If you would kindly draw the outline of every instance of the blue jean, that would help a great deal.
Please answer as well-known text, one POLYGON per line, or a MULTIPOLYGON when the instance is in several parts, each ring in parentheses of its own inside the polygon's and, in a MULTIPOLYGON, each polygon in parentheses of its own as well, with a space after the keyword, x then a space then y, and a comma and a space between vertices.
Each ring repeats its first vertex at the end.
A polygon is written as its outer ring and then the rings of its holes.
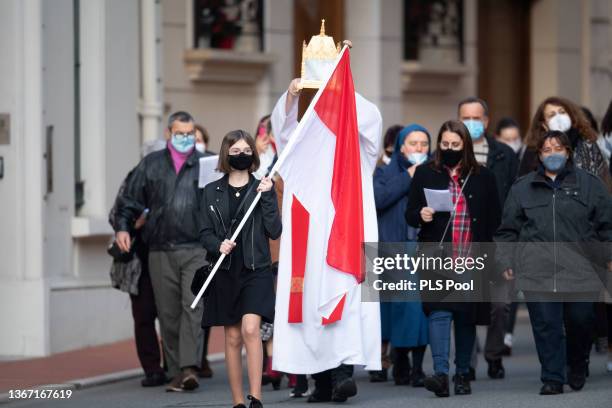
POLYGON ((469 374, 471 353, 475 338, 476 330, 475 324, 466 321, 465 316, 461 313, 454 313, 450 311, 438 310, 432 312, 429 316, 429 338, 432 355, 435 374, 444 374, 448 375, 449 371, 450 340, 451 330, 451 323, 454 319, 455 333, 455 361, 457 374, 469 374))

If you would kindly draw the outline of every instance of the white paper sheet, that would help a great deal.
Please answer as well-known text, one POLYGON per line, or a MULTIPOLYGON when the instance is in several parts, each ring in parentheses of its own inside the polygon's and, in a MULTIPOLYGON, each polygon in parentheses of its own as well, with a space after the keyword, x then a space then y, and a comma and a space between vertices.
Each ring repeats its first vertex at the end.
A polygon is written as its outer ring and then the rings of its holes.
POLYGON ((217 180, 223 177, 223 173, 216 171, 216 167, 218 162, 218 155, 204 157, 199 159, 199 182, 198 184, 199 188, 203 188, 209 183, 217 180))
POLYGON ((425 188, 424 191, 428 207, 433 208, 437 212, 449 212, 453 211, 454 206, 452 200, 451 194, 448 189, 444 190, 437 190, 429 189, 425 188))

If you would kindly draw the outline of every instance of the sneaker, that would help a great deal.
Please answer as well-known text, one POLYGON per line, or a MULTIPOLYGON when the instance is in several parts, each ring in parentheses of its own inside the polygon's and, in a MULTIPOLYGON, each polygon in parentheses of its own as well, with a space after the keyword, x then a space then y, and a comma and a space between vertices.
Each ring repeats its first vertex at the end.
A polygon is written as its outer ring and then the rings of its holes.
POLYGON ((168 384, 166 387, 166 392, 180 392, 184 391, 182 387, 182 374, 179 374, 172 378, 172 379, 168 384))
POLYGON ((190 391, 195 389, 199 387, 199 384, 196 370, 192 368, 184 368, 182 374, 181 386, 183 390, 190 391))
POLYGON ((447 374, 435 374, 437 375, 427 376, 424 381, 424 385, 427 390, 432 392, 438 397, 449 397, 449 383, 447 374))
POLYGON ((607 364, 607 372, 608 372, 612 373, 612 361, 608 361, 607 364))
POLYGON ((160 386, 165 384, 167 380, 166 376, 164 372, 156 372, 152 373, 146 374, 145 378, 141 380, 141 386, 144 387, 151 387, 160 386))

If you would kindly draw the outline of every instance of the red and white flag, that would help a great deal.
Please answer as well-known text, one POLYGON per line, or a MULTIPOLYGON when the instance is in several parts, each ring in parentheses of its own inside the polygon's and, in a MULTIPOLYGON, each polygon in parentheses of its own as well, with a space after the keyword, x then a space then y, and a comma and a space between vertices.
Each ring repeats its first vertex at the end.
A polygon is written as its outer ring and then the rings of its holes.
POLYGON ((350 67, 350 53, 344 48, 330 77, 319 92, 298 124, 298 98, 287 99, 286 92, 277 102, 271 116, 273 131, 281 153, 277 165, 284 182, 282 211, 283 229, 280 245, 274 332, 274 369, 299 374, 317 373, 344 364, 365 366, 367 370, 380 370, 380 313, 378 303, 361 302, 361 283, 364 277, 363 242, 376 242, 378 237, 372 178, 381 142, 382 118, 376 106, 355 92, 350 67))

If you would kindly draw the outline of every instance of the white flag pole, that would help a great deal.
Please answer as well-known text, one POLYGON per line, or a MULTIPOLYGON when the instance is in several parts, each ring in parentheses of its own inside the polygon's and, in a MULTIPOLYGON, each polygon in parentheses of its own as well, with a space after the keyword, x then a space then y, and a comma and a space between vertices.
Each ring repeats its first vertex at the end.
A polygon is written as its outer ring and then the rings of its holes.
MULTIPOLYGON (((348 46, 344 45, 335 62, 334 67, 331 71, 329 76, 318 90, 308 107, 298 125, 292 133, 286 146, 281 153, 274 165, 268 174, 271 178, 275 174, 283 163, 296 142, 295 135, 299 135, 310 117, 319 98, 326 87, 329 80, 335 71, 337 66, 348 46)), ((200 300, 226 256, 222 253, 191 305, 191 309, 195 309, 200 300)), ((235 241, 261 197, 261 192, 258 192, 252 203, 246 212, 238 226, 230 239, 233 243, 235 241)))

